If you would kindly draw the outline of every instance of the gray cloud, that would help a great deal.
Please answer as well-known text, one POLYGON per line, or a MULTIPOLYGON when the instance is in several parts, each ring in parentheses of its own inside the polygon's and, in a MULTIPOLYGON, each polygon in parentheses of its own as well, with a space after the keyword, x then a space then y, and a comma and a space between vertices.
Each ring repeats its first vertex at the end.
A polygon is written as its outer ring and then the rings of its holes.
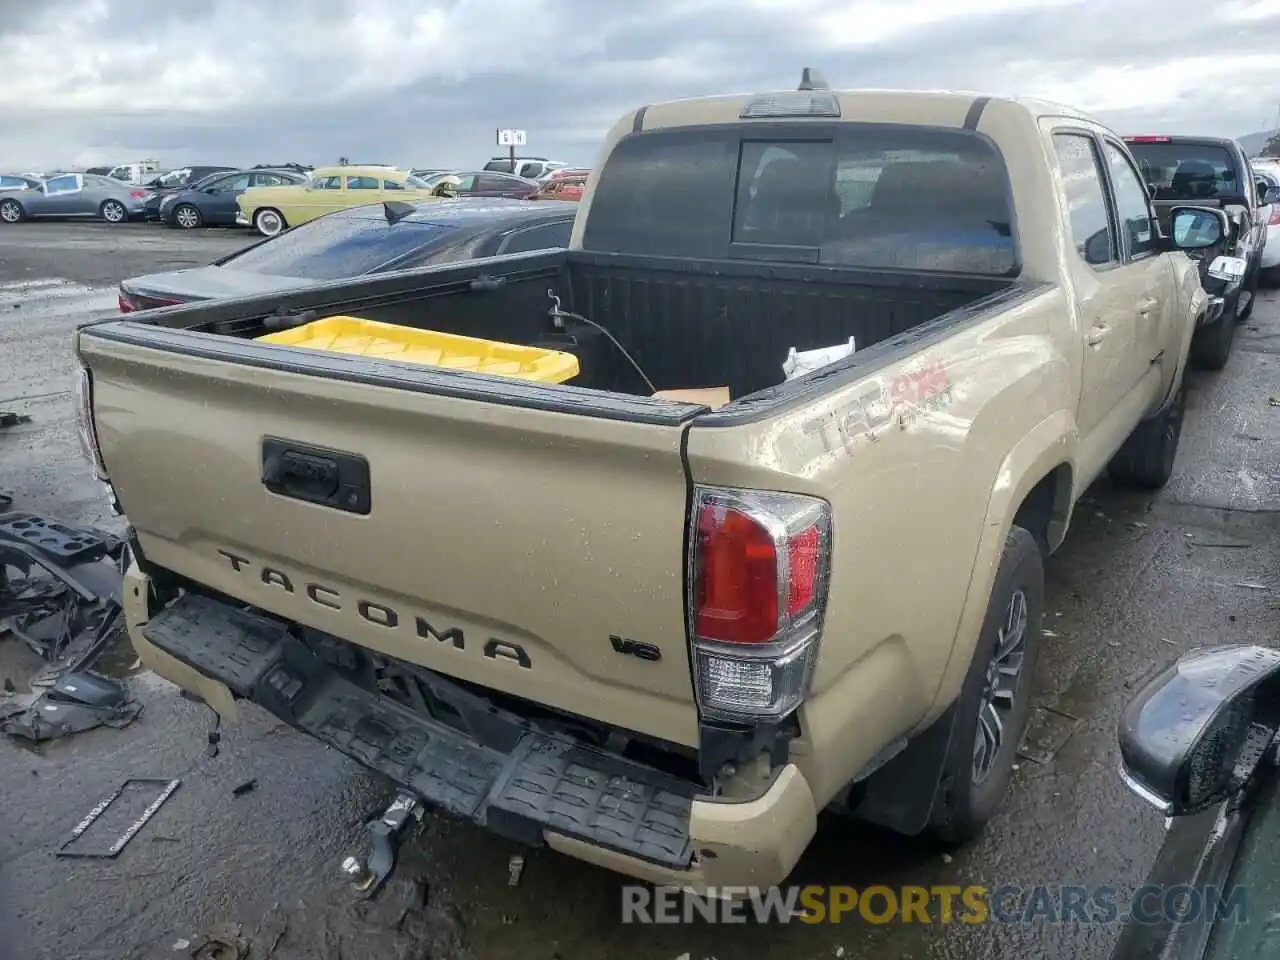
POLYGON ((0 127, 0 165, 35 166, 152 155, 163 162, 333 161, 339 156, 398 163, 476 165, 493 153, 493 128, 516 125, 529 131, 531 152, 591 163, 600 135, 621 112, 643 103, 684 96, 790 87, 804 65, 817 66, 837 86, 943 87, 1050 96, 1091 111, 1123 130, 1154 129, 1240 135, 1271 124, 1280 93, 1280 12, 1271 4, 1218 4, 1211 12, 1189 0, 1088 0, 1031 7, 1016 2, 948 6, 941 0, 906 0, 876 8, 815 0, 754 4, 732 0, 654 0, 630 8, 609 0, 398 2, 387 0, 281 0, 269 8, 241 0, 213 0, 191 8, 165 0, 44 0, 34 12, 0 22, 0 69, 24 80, 0 127), (819 17, 852 9, 860 11, 834 28, 819 17), (894 32, 896 11, 909 22, 929 21, 894 32))

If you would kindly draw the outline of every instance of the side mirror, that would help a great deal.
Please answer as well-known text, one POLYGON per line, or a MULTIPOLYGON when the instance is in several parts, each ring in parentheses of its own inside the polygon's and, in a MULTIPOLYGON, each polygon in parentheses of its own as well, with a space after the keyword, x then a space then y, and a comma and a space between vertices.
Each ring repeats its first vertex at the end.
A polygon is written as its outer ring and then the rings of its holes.
POLYGON ((1180 207, 1173 208, 1171 212, 1172 234, 1174 246, 1182 250, 1198 250, 1205 249, 1219 243, 1231 233, 1231 223, 1226 213, 1218 209, 1203 207, 1180 207))
POLYGON ((1090 236, 1084 244, 1084 256, 1087 263, 1095 265, 1106 264, 1112 260, 1112 249, 1111 234, 1109 229, 1103 229, 1090 236))
POLYGON ((1254 775, 1280 727, 1280 651, 1253 645, 1235 645, 1190 652, 1146 684, 1127 706, 1120 719, 1119 734, 1123 779, 1131 790, 1171 818, 1200 812, 1238 793, 1254 775))
POLYGON ((1267 181, 1259 178, 1255 182, 1259 205, 1267 205, 1273 202, 1276 198, 1272 196, 1272 185, 1267 181))

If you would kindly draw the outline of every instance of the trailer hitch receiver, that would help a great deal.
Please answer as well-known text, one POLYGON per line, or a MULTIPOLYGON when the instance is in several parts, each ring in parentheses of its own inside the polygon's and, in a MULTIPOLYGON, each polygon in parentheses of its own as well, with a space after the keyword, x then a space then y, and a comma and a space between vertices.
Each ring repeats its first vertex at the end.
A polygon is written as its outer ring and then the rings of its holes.
POLYGON ((395 868, 401 839, 406 830, 413 824, 421 821, 424 814, 424 807, 415 795, 401 791, 379 819, 366 823, 365 847, 361 853, 349 855, 343 860, 341 871, 344 877, 363 898, 372 899, 380 890, 395 868))

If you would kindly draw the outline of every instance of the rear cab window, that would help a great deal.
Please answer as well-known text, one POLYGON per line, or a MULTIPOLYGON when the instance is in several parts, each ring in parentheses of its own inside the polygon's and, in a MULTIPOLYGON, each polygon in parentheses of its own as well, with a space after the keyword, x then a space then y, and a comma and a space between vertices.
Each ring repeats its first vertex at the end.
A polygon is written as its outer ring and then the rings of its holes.
POLYGON ((1137 161, 1142 177, 1155 188, 1155 201, 1194 201, 1198 200, 1239 201, 1248 195, 1248 186, 1239 179, 1235 155, 1224 145, 1216 143, 1177 140, 1148 140, 1144 138, 1126 138, 1128 148, 1137 161))
POLYGON ((839 125, 751 124, 685 128, 638 133, 619 142, 602 170, 584 230, 583 249, 657 256, 765 260, 850 267, 1014 276, 1019 268, 1008 174, 1002 155, 990 140, 972 131, 901 124, 844 123, 839 125))

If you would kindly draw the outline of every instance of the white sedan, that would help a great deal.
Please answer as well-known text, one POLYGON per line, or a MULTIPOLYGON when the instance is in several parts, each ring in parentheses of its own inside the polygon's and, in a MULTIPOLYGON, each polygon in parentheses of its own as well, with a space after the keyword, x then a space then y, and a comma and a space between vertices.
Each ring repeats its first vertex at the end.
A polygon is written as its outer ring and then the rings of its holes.
POLYGON ((1269 206, 1269 219, 1266 239, 1260 262, 1262 285, 1273 287, 1280 286, 1280 158, 1275 162, 1260 161, 1256 159, 1252 161, 1255 175, 1271 184, 1273 201, 1269 206))

